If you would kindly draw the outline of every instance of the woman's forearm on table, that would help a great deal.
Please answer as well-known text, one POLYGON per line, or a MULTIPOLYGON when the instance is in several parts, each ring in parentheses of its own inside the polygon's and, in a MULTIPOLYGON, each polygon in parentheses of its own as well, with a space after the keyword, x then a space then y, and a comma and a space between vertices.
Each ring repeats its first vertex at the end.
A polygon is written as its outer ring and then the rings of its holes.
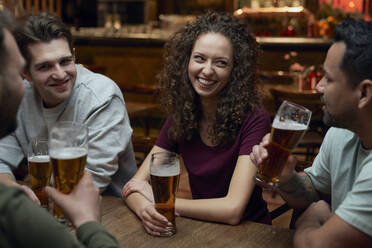
POLYGON ((176 201, 176 212, 182 216, 194 218, 202 220, 220 222, 228 224, 233 225, 239 224, 241 218, 244 212, 244 208, 238 204, 230 200, 226 197, 222 198, 193 200, 177 198, 176 201))
POLYGON ((233 175, 231 179, 227 195, 225 197, 217 198, 193 200, 183 199, 176 199, 176 210, 180 215, 199 219, 203 220, 220 222, 234 225, 239 224, 253 191, 255 186, 253 178, 256 172, 256 168, 252 163, 248 155, 240 155, 238 158, 233 175))

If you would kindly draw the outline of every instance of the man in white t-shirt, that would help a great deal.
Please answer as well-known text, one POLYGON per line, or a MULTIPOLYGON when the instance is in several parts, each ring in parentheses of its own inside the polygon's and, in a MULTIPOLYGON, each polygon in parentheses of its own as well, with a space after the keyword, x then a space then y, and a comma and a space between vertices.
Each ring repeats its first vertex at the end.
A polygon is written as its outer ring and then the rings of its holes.
MULTIPOLYGON (((100 74, 94 73, 81 66, 75 64, 74 50, 72 46, 72 38, 69 29, 56 17, 49 14, 28 16, 23 25, 15 30, 14 35, 21 52, 26 60, 26 67, 23 74, 25 81, 26 92, 17 115, 18 128, 10 135, 0 140, 0 182, 10 186, 17 186, 13 176, 12 171, 22 160, 26 156, 29 142, 36 138, 47 138, 50 129, 56 121, 72 121, 86 124, 88 128, 88 153, 86 169, 92 173, 94 183, 100 190, 119 197, 122 185, 133 176, 136 170, 136 166, 131 139, 132 131, 122 94, 118 86, 110 79, 100 74)), ((36 202, 39 201, 30 189, 23 187, 24 191, 36 202)))
MULTIPOLYGON (((101 218, 101 197, 97 188, 93 184, 90 172, 85 172, 79 183, 69 195, 63 194, 50 187, 46 187, 46 192, 52 200, 59 205, 76 229, 76 236, 71 234, 71 229, 59 223, 46 211, 32 202, 23 192, 21 187, 7 187, 0 183, 0 248, 15 247, 19 248, 26 247, 52 247, 56 248, 61 247, 65 248, 74 247, 119 247, 117 240, 99 223, 101 218)), ((25 61, 20 52, 11 31, 15 22, 10 12, 6 9, 0 9, 0 125, 0 139, 17 129, 17 111, 20 105, 25 89, 21 74, 25 65, 25 61)))
MULTIPOLYGON (((328 51, 324 66, 324 76, 317 86, 317 90, 322 93, 323 111, 323 122, 327 125, 332 126, 327 133, 318 155, 314 161, 313 165, 302 173, 296 173, 294 169, 296 161, 293 155, 289 157, 288 162, 281 175, 279 186, 275 189, 292 207, 300 209, 306 209, 296 223, 296 230, 294 238, 294 247, 372 247, 372 133, 371 129, 372 117, 372 23, 348 19, 336 28, 334 42, 328 51)), ((261 144, 254 147, 251 156, 252 162, 259 166, 267 156, 266 146, 270 135, 266 135, 261 144)))

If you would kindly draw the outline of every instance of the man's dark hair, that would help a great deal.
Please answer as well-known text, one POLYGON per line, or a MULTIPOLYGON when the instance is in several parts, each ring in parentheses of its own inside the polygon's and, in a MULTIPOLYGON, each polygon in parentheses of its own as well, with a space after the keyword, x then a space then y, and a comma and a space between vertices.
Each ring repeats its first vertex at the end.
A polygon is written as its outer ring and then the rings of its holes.
POLYGON ((0 10, 0 72, 2 71, 3 67, 2 65, 4 65, 7 58, 7 51, 5 47, 4 41, 5 37, 5 29, 9 30, 11 32, 14 27, 14 20, 13 16, 10 11, 6 10, 8 9, 2 9, 4 10, 0 10))
POLYGON ((28 68, 31 59, 30 55, 28 51, 28 45, 35 43, 42 42, 49 42, 55 39, 65 38, 68 43, 71 52, 73 55, 73 45, 72 36, 70 31, 68 27, 57 17, 51 14, 47 13, 43 13, 39 15, 31 15, 26 17, 23 21, 23 25, 15 29, 14 35, 20 50, 22 54, 26 61, 26 67, 28 68))
POLYGON ((362 20, 346 19, 336 28, 334 38, 334 42, 344 42, 346 45, 346 49, 341 64, 341 68, 345 73, 348 79, 350 86, 355 87, 362 81, 365 79, 372 79, 372 22, 366 22, 362 20))

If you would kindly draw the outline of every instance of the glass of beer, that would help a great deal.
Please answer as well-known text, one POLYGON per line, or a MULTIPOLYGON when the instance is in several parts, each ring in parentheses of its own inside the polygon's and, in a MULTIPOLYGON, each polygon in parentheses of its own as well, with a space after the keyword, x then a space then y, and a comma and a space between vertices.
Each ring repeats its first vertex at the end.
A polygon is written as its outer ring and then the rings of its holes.
MULTIPOLYGON (((74 122, 57 122, 50 131, 49 138, 49 150, 53 171, 54 183, 57 190, 65 194, 69 194, 78 183, 83 174, 86 162, 88 151, 88 130, 86 125, 74 122)), ((59 222, 66 223, 67 221, 60 208, 54 203, 54 215, 59 222)))
POLYGON ((277 184, 279 181, 279 177, 288 158, 291 152, 297 145, 307 130, 311 117, 311 111, 302 106, 287 101, 283 101, 273 121, 271 131, 269 144, 266 148, 268 152, 268 156, 258 168, 256 179, 257 181, 277 184))
POLYGON ((50 180, 52 171, 52 166, 51 168, 48 146, 48 139, 34 139, 29 143, 28 152, 28 164, 31 188, 40 201, 42 207, 48 210, 48 198, 45 192, 44 188, 50 184, 50 180))
POLYGON ((167 237, 176 234, 175 209, 175 198, 178 188, 180 173, 180 164, 178 156, 176 153, 168 152, 159 152, 152 154, 150 162, 150 170, 151 182, 155 203, 155 207, 158 212, 166 217, 168 221, 172 223, 172 227, 168 227, 166 232, 161 233, 161 236, 167 237))

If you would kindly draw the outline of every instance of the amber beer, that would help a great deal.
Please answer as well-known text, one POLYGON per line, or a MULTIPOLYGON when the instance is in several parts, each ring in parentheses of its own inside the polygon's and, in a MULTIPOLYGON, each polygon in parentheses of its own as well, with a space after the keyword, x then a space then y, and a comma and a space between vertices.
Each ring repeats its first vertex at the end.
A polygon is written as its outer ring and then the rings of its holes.
POLYGON ((49 155, 34 155, 36 156, 29 157, 28 160, 30 178, 31 186, 32 189, 40 201, 41 205, 41 206, 47 208, 48 206, 48 198, 45 192, 44 187, 49 185, 50 184, 50 180, 52 169, 51 165, 50 164, 50 160, 49 155))
POLYGON ((259 168, 257 175, 258 179, 268 182, 279 183, 279 177, 288 157, 293 149, 297 146, 298 143, 301 139, 306 131, 307 127, 305 124, 302 124, 288 120, 281 122, 277 119, 275 119, 271 129, 270 142, 267 148, 268 153, 268 157, 259 168))
POLYGON ((170 175, 166 176, 156 175, 151 175, 151 181, 154 197, 156 210, 163 215, 175 226, 175 217, 174 213, 175 211, 174 207, 175 203, 175 197, 178 187, 180 174, 176 175, 170 175))
POLYGON ((171 236, 177 232, 175 218, 175 201, 176 193, 178 189, 180 174, 180 169, 179 160, 177 154, 168 152, 161 152, 152 154, 150 165, 150 175, 156 210, 163 215, 172 223, 172 227, 167 227, 167 231, 160 234, 162 236, 171 236))
MULTIPOLYGON (((72 148, 68 148, 58 149, 50 152, 51 161, 53 169, 54 181, 56 189, 61 192, 65 194, 69 194, 77 184, 83 175, 86 162, 87 154, 87 148, 74 147, 72 148)), ((54 215, 60 222, 64 222, 65 220, 64 216, 60 208, 55 204, 54 207, 54 215)))

